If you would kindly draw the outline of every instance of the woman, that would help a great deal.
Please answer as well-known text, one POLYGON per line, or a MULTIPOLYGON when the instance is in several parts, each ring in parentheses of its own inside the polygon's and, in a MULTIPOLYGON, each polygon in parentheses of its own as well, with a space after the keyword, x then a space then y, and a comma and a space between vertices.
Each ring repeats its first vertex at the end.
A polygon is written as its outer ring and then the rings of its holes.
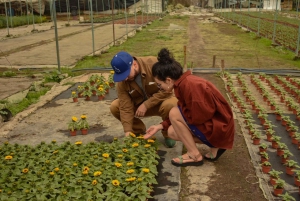
POLYGON ((171 108, 169 115, 169 119, 158 125, 151 126, 144 137, 146 139, 150 137, 160 130, 167 130, 170 138, 182 142, 187 149, 187 153, 171 160, 172 164, 176 166, 199 166, 203 164, 203 157, 199 151, 196 146, 196 143, 203 143, 210 147, 210 152, 204 156, 204 158, 210 161, 216 161, 227 149, 231 149, 233 145, 234 135, 234 119, 231 107, 216 87, 208 81, 202 78, 192 75, 190 71, 183 73, 183 69, 179 62, 175 60, 167 49, 163 48, 158 55, 158 62, 153 65, 152 73, 159 88, 167 92, 172 92, 173 88, 178 101, 178 107, 171 108))

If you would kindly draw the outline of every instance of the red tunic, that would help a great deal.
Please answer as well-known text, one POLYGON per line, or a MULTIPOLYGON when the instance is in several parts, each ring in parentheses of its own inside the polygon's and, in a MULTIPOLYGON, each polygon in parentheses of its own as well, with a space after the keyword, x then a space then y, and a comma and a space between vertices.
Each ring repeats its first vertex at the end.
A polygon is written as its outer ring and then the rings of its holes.
MULTIPOLYGON (((210 82, 202 78, 192 75, 190 71, 186 71, 174 84, 174 91, 176 96, 178 100, 178 105, 182 109, 182 113, 186 119, 188 124, 194 125, 205 135, 207 139, 214 147, 219 148, 230 149, 233 147, 234 133, 234 121, 233 114, 231 108, 229 104, 217 88, 210 82)), ((167 125, 167 121, 162 123, 165 129, 167 125)))

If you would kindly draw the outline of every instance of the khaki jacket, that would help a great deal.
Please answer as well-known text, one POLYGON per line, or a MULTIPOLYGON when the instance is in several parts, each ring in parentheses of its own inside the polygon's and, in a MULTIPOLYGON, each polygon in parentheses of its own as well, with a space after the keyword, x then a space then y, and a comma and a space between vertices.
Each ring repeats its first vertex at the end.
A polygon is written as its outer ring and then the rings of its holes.
POLYGON ((121 122, 123 126, 125 132, 132 131, 132 126, 135 112, 139 105, 143 103, 148 110, 157 105, 162 103, 165 100, 173 96, 173 93, 168 93, 160 91, 156 84, 153 76, 152 75, 152 66, 158 61, 156 57, 150 56, 145 57, 134 57, 138 64, 140 68, 142 85, 144 89, 148 99, 144 101, 144 94, 143 92, 135 81, 126 81, 118 82, 116 86, 118 97, 120 101, 120 106, 119 104, 121 122))

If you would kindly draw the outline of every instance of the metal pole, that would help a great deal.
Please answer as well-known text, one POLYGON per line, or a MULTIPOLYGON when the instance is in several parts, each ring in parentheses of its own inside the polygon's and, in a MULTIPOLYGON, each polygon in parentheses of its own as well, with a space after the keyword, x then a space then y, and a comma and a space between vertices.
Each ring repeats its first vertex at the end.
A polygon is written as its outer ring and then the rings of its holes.
POLYGON ((66 0, 66 3, 67 15, 68 24, 70 24, 69 21, 69 0, 66 0))
POLYGON ((277 13, 277 8, 278 0, 276 0, 276 9, 274 17, 274 27, 273 32, 272 43, 275 44, 276 31, 276 27, 277 13))
POLYGON ((28 27, 29 26, 29 22, 28 11, 28 4, 27 0, 26 1, 26 11, 27 23, 28 27))
POLYGON ((297 6, 296 11, 297 15, 297 19, 299 18, 299 14, 298 16, 299 12, 298 14, 299 4, 299 0, 297 0, 297 6))
POLYGON ((32 0, 31 1, 31 10, 32 14, 33 26, 33 30, 35 30, 35 21, 34 17, 33 8, 32 0))
POLYGON ((247 25, 247 29, 249 32, 249 20, 250 16, 248 15, 250 15, 249 10, 250 12, 250 0, 248 0, 248 12, 247 25))
MULTIPOLYGON (((50 0, 49 4, 50 2, 50 9, 51 19, 52 23, 54 21, 53 18, 53 9, 52 11, 53 6, 52 5, 53 1, 51 0, 50 0)), ((54 24, 53 25, 54 27, 54 24)))
POLYGON ((98 9, 97 0, 95 0, 96 2, 96 15, 98 15, 98 9))
POLYGON ((41 1, 39 0, 39 5, 40 19, 40 25, 42 23, 41 12, 41 1))
POLYGON ((78 0, 78 8, 79 20, 80 22, 80 0, 78 0))
POLYGON ((90 10, 91 14, 91 18, 92 32, 92 39, 93 53, 93 57, 94 55, 95 51, 95 47, 94 43, 95 45, 94 38, 94 33, 93 18, 93 7, 92 0, 90 0, 90 4, 91 12, 90 10))
MULTIPOLYGON (((113 1, 115 0, 111 0, 112 14, 112 18, 113 32, 113 42, 115 47, 115 35, 114 20, 114 16, 113 3, 114 5, 113 1)), ((126 10, 126 0, 125 1, 125 12, 126 10)))
POLYGON ((55 1, 52 1, 52 7, 53 15, 53 19, 55 31, 56 48, 57 57, 58 71, 61 72, 60 69, 60 59, 59 50, 58 35, 57 29, 56 14, 56 8, 55 1))
POLYGON ((241 10, 241 0, 240 1, 240 10, 239 23, 241 27, 241 17, 242 19, 241 10))
POLYGON ((10 36, 9 29, 9 25, 8 20, 7 11, 6 2, 4 2, 5 8, 6 20, 7 28, 7 32, 8 32, 7 36, 10 36))
POLYGON ((11 27, 13 27, 12 16, 11 2, 10 0, 9 1, 9 7, 10 11, 9 9, 9 15, 10 19, 11 27))
MULTIPOLYGON (((135 21, 135 27, 137 27, 137 22, 136 9, 136 1, 134 0, 134 7, 135 21)), ((125 1, 126 1, 127 0, 125 0, 125 1)), ((126 22, 126 24, 127 24, 127 23, 126 22)))
POLYGON ((128 28, 127 15, 127 11, 126 0, 124 1, 125 5, 125 11, 124 9, 125 13, 125 18, 126 30, 126 34, 128 38, 128 28))
POLYGON ((300 23, 299 25, 298 32, 298 36, 296 49, 295 53, 297 57, 299 54, 299 49, 300 35, 300 23))
POLYGON ((257 36, 261 35, 260 34, 260 29, 261 15, 261 4, 262 6, 261 0, 260 0, 259 13, 258 23, 258 27, 257 36))

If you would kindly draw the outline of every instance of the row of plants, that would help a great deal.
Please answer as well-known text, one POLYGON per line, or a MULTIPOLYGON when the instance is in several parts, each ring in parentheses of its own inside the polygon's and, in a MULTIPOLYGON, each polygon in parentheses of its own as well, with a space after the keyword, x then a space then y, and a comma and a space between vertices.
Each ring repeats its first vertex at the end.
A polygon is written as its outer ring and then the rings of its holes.
POLYGON ((276 21, 276 25, 274 25, 274 15, 272 20, 267 17, 265 17, 265 13, 260 13, 261 15, 259 17, 243 13, 245 12, 231 12, 226 14, 218 13, 216 14, 225 19, 229 20, 256 33, 260 36, 273 40, 273 37, 275 43, 293 51, 297 50, 298 33, 299 35, 298 29, 299 23, 293 24, 295 22, 289 22, 292 24, 288 24, 287 22, 276 21), (275 34, 274 32, 275 29, 275 34))
POLYGON ((93 74, 88 78, 88 80, 81 85, 77 86, 76 90, 71 92, 71 97, 73 100, 73 102, 78 102, 78 98, 80 98, 84 97, 86 101, 90 100, 93 95, 98 97, 98 100, 103 100, 105 96, 105 94, 109 93, 109 88, 114 87, 114 83, 113 79, 114 71, 110 71, 108 78, 105 78, 103 75, 93 74))
MULTIPOLYGON (((267 118, 266 110, 263 108, 261 102, 259 105, 255 97, 253 97, 251 92, 248 88, 248 85, 245 81, 245 76, 244 78, 240 72, 236 77, 246 101, 252 104, 251 108, 249 109, 250 105, 251 104, 247 105, 238 93, 232 79, 229 73, 226 74, 227 84, 227 88, 230 92, 233 99, 236 103, 242 114, 243 118, 252 140, 253 140, 253 144, 260 146, 261 164, 264 172, 265 167, 267 172, 271 170, 271 163, 268 161, 269 157, 267 152, 261 150, 267 150, 268 145, 264 143, 260 144, 260 138, 262 137, 262 133, 254 123, 253 117, 251 109, 255 111, 266 134, 271 133, 272 138, 266 138, 275 142, 280 140, 280 137, 275 135, 274 126, 267 118)), ((293 168, 296 173, 295 178, 295 185, 299 186, 299 178, 300 170, 295 170, 295 168, 299 168, 297 162, 293 160, 287 160, 292 155, 287 148, 286 144, 279 142, 277 144, 277 155, 281 156, 286 159, 283 163, 284 163, 287 169, 293 168)), ((283 187, 285 184, 285 180, 278 180, 278 182, 273 186, 275 195, 281 195, 283 196, 283 200, 293 200, 294 198, 290 196, 288 192, 282 195, 282 192, 277 193, 277 189, 281 189, 283 192, 283 187)), ((259 84, 259 81, 252 73, 251 78, 251 82, 253 83, 263 96, 266 94, 267 90, 263 88, 263 85, 259 84)), ((274 100, 269 100, 268 105, 272 102, 277 102, 274 100)), ((288 173, 292 175, 294 172, 288 173)), ((300 138, 299 140, 298 144, 300 144, 300 138)), ((299 189, 300 192, 300 186, 299 189)))
POLYGON ((144 140, 143 136, 137 136, 131 133, 130 136, 122 139, 115 138, 112 143, 101 142, 99 143, 91 142, 84 145, 80 140, 73 144, 66 142, 62 144, 57 144, 55 140, 48 144, 42 142, 36 146, 13 144, 5 143, 0 146, 0 200, 9 200, 13 201, 22 200, 56 201, 75 200, 93 200, 97 201, 106 200, 145 200, 152 197, 153 185, 157 183, 155 176, 158 174, 156 166, 157 166, 159 157, 157 153, 157 149, 158 145, 155 139, 144 140))

